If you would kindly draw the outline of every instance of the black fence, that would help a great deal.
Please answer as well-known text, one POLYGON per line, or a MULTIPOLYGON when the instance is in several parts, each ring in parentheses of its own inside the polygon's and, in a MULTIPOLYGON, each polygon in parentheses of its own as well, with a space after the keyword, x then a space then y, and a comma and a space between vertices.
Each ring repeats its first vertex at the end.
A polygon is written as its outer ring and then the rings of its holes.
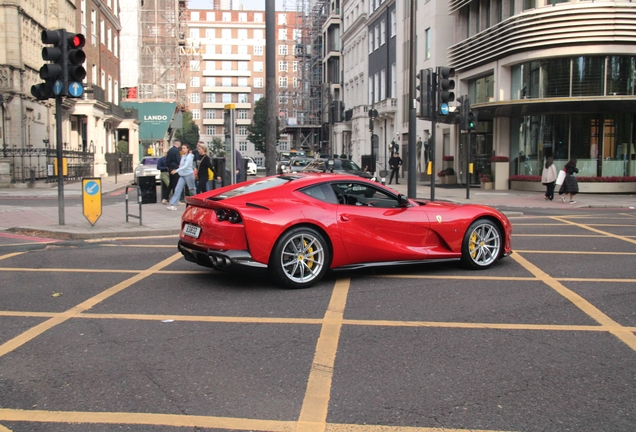
MULTIPOLYGON (((57 150, 53 148, 28 148, 24 149, 12 148, 5 148, 2 152, 3 157, 9 159, 12 165, 11 178, 11 183, 22 183, 39 181, 52 182, 57 182, 57 150)), ((63 172, 65 180, 78 180, 84 177, 92 177, 94 157, 93 153, 77 151, 63 150, 63 172)))
POLYGON ((108 175, 122 174, 131 173, 133 172, 133 155, 129 154, 117 153, 106 153, 105 157, 107 164, 107 171, 108 175))

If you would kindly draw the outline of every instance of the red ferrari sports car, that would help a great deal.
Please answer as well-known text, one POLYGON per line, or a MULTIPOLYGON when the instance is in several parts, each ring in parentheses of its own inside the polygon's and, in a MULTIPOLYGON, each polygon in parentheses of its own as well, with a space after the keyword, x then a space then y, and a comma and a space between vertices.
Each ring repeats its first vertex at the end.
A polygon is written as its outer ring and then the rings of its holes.
POLYGON ((503 214, 493 208, 477 205, 460 205, 411 199, 388 188, 357 176, 315 173, 294 173, 267 177, 229 186, 186 198, 187 206, 182 218, 182 226, 178 248, 188 261, 220 270, 255 268, 267 269, 281 284, 291 288, 303 288, 319 282, 328 269, 358 268, 368 266, 404 264, 434 260, 459 260, 472 269, 484 269, 511 253, 511 224, 503 214))

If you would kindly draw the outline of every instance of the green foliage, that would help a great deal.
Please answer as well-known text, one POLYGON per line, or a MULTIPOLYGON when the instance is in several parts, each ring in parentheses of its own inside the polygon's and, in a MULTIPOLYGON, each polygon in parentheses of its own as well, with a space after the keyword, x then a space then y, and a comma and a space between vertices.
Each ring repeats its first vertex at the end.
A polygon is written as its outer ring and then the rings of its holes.
MULTIPOLYGON (((248 132, 247 139, 254 144, 255 150, 264 154, 266 151, 266 127, 267 119, 266 98, 263 97, 256 102, 253 115, 252 122, 247 128, 248 132)), ((279 126, 279 121, 277 117, 276 124, 276 141, 278 141, 280 137, 279 126)))
POLYGON ((223 141, 218 137, 214 137, 212 140, 212 144, 210 148, 209 147, 210 152, 210 156, 215 157, 224 157, 225 155, 225 146, 223 141))
POLYGON ((198 141, 199 141, 199 129, 197 125, 193 122, 192 117, 192 113, 184 110, 183 115, 183 128, 177 129, 174 135, 174 139, 181 141, 182 144, 187 144, 190 149, 195 149, 198 141))
POLYGON ((128 154, 129 152, 129 144, 128 142, 124 140, 120 140, 117 144, 117 151, 120 153, 128 154))

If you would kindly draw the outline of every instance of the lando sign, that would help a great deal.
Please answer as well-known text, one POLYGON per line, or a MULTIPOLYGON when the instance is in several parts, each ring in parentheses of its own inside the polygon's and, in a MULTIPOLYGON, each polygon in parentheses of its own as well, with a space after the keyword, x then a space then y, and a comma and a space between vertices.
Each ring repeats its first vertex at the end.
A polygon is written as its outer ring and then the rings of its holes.
POLYGON ((122 102, 121 106, 125 108, 134 108, 138 110, 138 117, 140 121, 140 125, 139 140, 162 140, 165 136, 175 113, 176 103, 164 102, 122 102))

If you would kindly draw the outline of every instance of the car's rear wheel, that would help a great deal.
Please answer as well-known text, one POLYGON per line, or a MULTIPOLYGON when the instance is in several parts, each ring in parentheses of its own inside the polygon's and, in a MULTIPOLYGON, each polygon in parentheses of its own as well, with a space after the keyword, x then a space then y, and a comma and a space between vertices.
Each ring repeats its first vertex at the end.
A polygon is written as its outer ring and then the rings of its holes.
POLYGON ((310 227, 298 227, 286 232, 277 242, 272 255, 270 267, 272 272, 278 281, 289 288, 306 288, 318 282, 324 275, 328 269, 330 261, 330 253, 327 242, 321 233, 310 227))
POLYGON ((462 261, 468 268, 477 269, 484 269, 490 267, 500 257, 502 249, 502 237, 499 229, 495 223, 488 219, 478 219, 471 224, 464 236, 462 248, 462 261))

